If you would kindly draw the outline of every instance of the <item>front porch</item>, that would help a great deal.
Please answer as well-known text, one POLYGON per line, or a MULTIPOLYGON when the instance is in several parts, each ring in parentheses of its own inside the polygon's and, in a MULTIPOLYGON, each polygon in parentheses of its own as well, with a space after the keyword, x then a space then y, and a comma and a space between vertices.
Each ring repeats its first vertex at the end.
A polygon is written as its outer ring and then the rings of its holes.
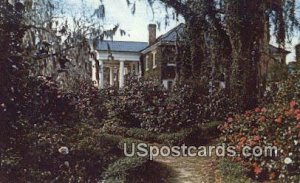
POLYGON ((95 86, 101 89, 107 87, 117 86, 120 88, 124 87, 126 76, 138 76, 140 71, 139 67, 139 63, 138 61, 128 60, 94 60, 93 62, 92 79, 95 86))
POLYGON ((140 65, 141 52, 140 51, 148 46, 148 43, 144 42, 117 41, 99 41, 96 47, 93 52, 93 58, 91 58, 92 64, 92 80, 95 86, 101 89, 110 86, 116 86, 120 88, 123 88, 125 84, 126 76, 141 76, 141 63, 140 65))

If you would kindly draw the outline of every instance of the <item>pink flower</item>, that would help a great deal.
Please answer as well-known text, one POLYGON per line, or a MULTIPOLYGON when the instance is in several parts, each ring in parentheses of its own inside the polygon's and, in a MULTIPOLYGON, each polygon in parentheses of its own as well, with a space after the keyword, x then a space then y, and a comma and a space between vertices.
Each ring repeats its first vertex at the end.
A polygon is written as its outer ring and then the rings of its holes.
POLYGON ((294 112, 295 116, 296 115, 300 114, 300 109, 296 109, 294 112))
POLYGON ((300 114, 297 114, 296 118, 299 122, 300 120, 300 114))
POLYGON ((254 137, 254 141, 259 141, 260 139, 260 135, 259 137, 258 135, 254 137))
POLYGON ((266 117, 264 116, 260 116, 259 121, 261 122, 265 122, 266 121, 266 117))
POLYGON ((279 116, 276 120, 275 118, 275 122, 279 124, 281 124, 283 121, 282 116, 279 116))
POLYGON ((255 108, 255 112, 260 113, 261 111, 261 109, 259 108, 255 108))
POLYGON ((226 120, 230 123, 231 123, 235 120, 231 117, 230 117, 226 120))
POLYGON ((267 109, 265 107, 261 109, 261 112, 265 113, 266 111, 267 113, 267 109))
POLYGON ((290 106, 291 108, 295 108, 297 106, 297 102, 293 100, 293 101, 290 102, 290 106))

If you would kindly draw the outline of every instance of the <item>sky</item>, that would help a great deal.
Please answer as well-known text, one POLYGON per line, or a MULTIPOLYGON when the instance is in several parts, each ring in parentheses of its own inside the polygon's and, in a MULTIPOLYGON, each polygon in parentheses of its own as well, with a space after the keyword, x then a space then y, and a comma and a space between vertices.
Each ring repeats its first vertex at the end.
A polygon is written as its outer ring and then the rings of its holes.
MULTIPOLYGON (((147 3, 143 0, 137 1, 135 14, 133 15, 131 12, 131 7, 128 7, 126 0, 103 0, 105 7, 105 17, 104 21, 107 27, 112 27, 108 25, 114 25, 119 24, 121 29, 126 30, 126 35, 121 37, 119 33, 114 36, 114 40, 131 41, 148 42, 148 25, 151 24, 161 23, 160 29, 157 30, 157 37, 165 33, 179 24, 184 21, 181 17, 179 21, 170 20, 169 25, 165 27, 165 17, 164 19, 166 13, 164 5, 159 3, 155 3, 153 7, 153 12, 147 3)), ((92 9, 96 9, 100 4, 100 0, 85 0, 87 6, 92 9)), ((77 6, 80 5, 81 0, 66 0, 69 5, 73 5, 77 6)), ((171 12, 170 8, 168 11, 171 12)))
MULTIPOLYGON (((171 18, 168 27, 164 24, 166 11, 164 5, 159 3, 155 3, 153 7, 153 12, 150 7, 147 5, 145 0, 138 0, 136 6, 136 11, 134 15, 131 12, 131 8, 127 6, 126 0, 102 0, 105 6, 106 16, 104 20, 105 24, 110 25, 114 25, 119 24, 121 29, 125 30, 127 34, 124 36, 120 36, 120 34, 116 34, 113 40, 124 41, 135 41, 148 42, 148 28, 147 28, 150 23, 154 23, 160 22, 161 24, 160 28, 157 32, 157 37, 165 33, 179 24, 185 21, 181 18, 179 18, 179 21, 174 20, 171 18)), ((296 44, 300 43, 300 33, 297 33, 292 39, 292 44, 286 43, 286 50, 293 52, 287 56, 287 61, 289 62, 295 60, 295 52, 294 48, 296 44)), ((83 0, 86 2, 86 6, 91 9, 96 9, 100 4, 100 0, 83 0)), ((74 6, 80 5, 81 0, 66 0, 69 5, 74 6)), ((271 44, 276 45, 275 39, 271 39, 271 44)), ((298 5, 300 9, 300 0, 296 0, 298 5)), ((169 13, 173 10, 168 9, 169 13)), ((300 18, 300 12, 298 12, 299 16, 300 18)))

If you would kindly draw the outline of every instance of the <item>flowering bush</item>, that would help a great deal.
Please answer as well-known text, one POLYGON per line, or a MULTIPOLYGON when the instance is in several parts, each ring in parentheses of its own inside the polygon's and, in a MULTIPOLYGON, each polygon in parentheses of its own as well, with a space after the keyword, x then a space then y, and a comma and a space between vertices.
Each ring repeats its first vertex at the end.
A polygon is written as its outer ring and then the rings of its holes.
POLYGON ((68 91, 74 96, 72 102, 75 106, 79 119, 85 119, 85 121, 95 126, 101 127, 103 124, 103 120, 107 117, 108 111, 106 105, 107 101, 109 98, 110 94, 107 90, 103 90, 99 91, 99 89, 94 87, 91 82, 87 81, 80 81, 80 83, 77 83, 78 87, 73 89, 73 90, 68 91))
POLYGON ((129 81, 124 89, 119 91, 111 89, 110 99, 107 104, 109 113, 108 118, 105 123, 111 126, 120 126, 134 128, 142 128, 152 132, 176 132, 183 128, 189 128, 198 126, 206 121, 214 119, 223 119, 226 111, 220 111, 217 107, 224 107, 226 102, 225 97, 221 92, 215 95, 209 96, 201 92, 201 88, 196 88, 190 85, 183 85, 177 86, 171 91, 164 89, 162 85, 157 82, 138 80, 138 81, 134 79, 129 81), (216 105, 211 105, 213 100, 216 105))
POLYGON ((120 126, 129 127, 142 128, 153 132, 176 131, 184 127, 187 127, 195 125, 200 121, 197 117, 198 112, 196 104, 197 98, 189 94, 185 88, 180 91, 181 96, 173 94, 166 90, 159 83, 148 81, 138 81, 133 80, 122 90, 118 92, 117 97, 113 97, 110 104, 110 119, 114 119, 113 122, 120 126))
POLYGON ((278 157, 267 157, 263 156, 259 157, 240 157, 236 160, 246 162, 252 170, 252 174, 257 178, 266 179, 274 179, 278 178, 285 182, 299 182, 300 166, 300 155, 299 150, 300 140, 300 94, 299 96, 300 86, 299 75, 292 75, 287 81, 280 83, 277 92, 272 97, 273 102, 265 107, 259 107, 244 114, 240 115, 232 115, 227 118, 227 120, 220 128, 223 133, 223 140, 230 145, 234 145, 237 150, 241 150, 243 146, 258 146, 262 147, 271 146, 276 146, 278 149, 278 157))

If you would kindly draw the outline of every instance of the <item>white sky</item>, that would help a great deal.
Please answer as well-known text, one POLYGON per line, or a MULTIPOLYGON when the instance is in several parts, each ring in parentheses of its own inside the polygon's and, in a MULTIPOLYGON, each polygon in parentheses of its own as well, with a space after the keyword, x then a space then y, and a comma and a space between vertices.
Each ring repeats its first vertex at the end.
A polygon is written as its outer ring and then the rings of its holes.
MULTIPOLYGON (((152 23, 161 22, 161 26, 160 30, 157 30, 157 37, 165 33, 183 21, 181 18, 179 22, 171 19, 170 20, 169 24, 166 28, 164 21, 164 17, 166 13, 164 6, 158 3, 154 5, 154 17, 150 7, 146 4, 146 0, 137 0, 136 11, 134 15, 132 15, 131 10, 127 5, 126 0, 103 0, 105 6, 106 14, 105 22, 108 24, 119 24, 121 29, 125 30, 127 34, 126 36, 121 36, 118 33, 114 38, 114 40, 131 41, 137 41, 148 42, 148 24, 152 23)), ((286 50, 293 52, 288 55, 287 61, 289 62, 295 60, 295 53, 294 46, 298 43, 300 43, 300 35, 299 33, 292 38, 292 44, 286 44, 286 50)), ((100 4, 100 0, 85 0, 87 7, 92 9, 96 9, 100 4)), ((75 6, 80 4, 82 0, 64 0, 70 5, 75 6)), ((300 0, 296 0, 296 2, 300 5, 300 0)), ((275 41, 271 41, 271 43, 275 43, 275 41)), ((171 12, 171 10, 168 11, 171 12)))
MULTIPOLYGON (((119 24, 121 29, 126 31, 127 35, 121 37, 119 33, 114 36, 114 40, 129 41, 135 41, 148 42, 148 24, 152 23, 156 24, 157 22, 161 22, 160 30, 157 30, 157 37, 165 33, 179 24, 184 21, 182 19, 178 22, 171 18, 168 26, 165 26, 165 21, 164 17, 166 13, 164 6, 162 4, 156 3, 154 5, 154 16, 151 9, 147 4, 145 0, 141 0, 137 1, 135 14, 133 15, 131 12, 131 8, 127 6, 126 0, 103 0, 105 6, 106 16, 104 22, 109 25, 109 24, 114 25, 119 24)), ((100 4, 100 0, 84 0, 86 4, 92 11, 97 8, 100 4)), ((81 0, 64 0, 67 2, 67 6, 71 5, 72 6, 77 6, 81 4, 81 0)), ((171 12, 171 10, 168 11, 171 12)))

